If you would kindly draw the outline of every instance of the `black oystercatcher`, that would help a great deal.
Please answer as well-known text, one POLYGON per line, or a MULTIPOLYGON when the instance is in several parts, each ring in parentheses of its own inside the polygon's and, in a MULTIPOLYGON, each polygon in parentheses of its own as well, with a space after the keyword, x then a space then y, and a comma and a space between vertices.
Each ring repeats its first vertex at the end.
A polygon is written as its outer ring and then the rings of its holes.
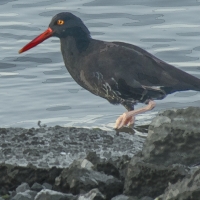
POLYGON ((115 128, 120 128, 125 125, 134 124, 134 115, 153 109, 156 103, 152 100, 165 98, 167 95, 177 91, 192 90, 200 91, 200 80, 197 78, 168 64, 157 58, 141 48, 131 44, 120 42, 108 42, 92 39, 89 31, 80 18, 68 12, 62 12, 53 17, 48 29, 25 46, 18 52, 21 53, 30 49, 52 36, 60 38, 62 55, 67 69, 76 82, 81 86, 92 93, 106 99, 113 104, 121 104, 128 110, 116 120, 115 128), (134 110, 134 105, 139 102, 147 104, 146 106, 138 110, 134 110))

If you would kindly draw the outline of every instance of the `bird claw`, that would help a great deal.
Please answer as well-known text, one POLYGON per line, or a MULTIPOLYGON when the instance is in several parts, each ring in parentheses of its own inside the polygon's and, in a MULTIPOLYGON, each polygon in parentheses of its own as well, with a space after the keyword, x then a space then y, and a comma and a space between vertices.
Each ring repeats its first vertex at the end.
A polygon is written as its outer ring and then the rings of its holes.
POLYGON ((152 110, 155 106, 155 102, 151 100, 148 103, 148 105, 142 108, 135 110, 134 110, 127 112, 124 113, 116 120, 115 129, 119 129, 123 126, 128 125, 126 124, 130 125, 134 123, 135 119, 135 115, 137 115, 141 113, 145 112, 149 110, 152 110))
POLYGON ((117 129, 123 128, 122 127, 127 125, 129 126, 133 124, 134 124, 135 118, 134 116, 128 114, 130 113, 126 112, 124 113, 119 117, 118 118, 116 121, 115 126, 114 128, 117 129))

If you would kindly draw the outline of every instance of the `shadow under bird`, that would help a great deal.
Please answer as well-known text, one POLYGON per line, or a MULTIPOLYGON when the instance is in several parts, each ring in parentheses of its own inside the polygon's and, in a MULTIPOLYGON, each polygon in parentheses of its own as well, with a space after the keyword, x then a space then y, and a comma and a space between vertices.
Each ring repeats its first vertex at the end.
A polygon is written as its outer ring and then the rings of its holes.
POLYGON ((88 29, 84 24, 81 19, 69 12, 63 12, 54 16, 51 21, 47 30, 29 43, 20 50, 19 53, 27 51, 52 36, 57 37, 60 39, 62 53, 66 68, 75 81, 81 86, 92 93, 106 99, 112 104, 122 104, 128 111, 121 115, 116 121, 115 128, 119 129, 123 126, 133 124, 136 115, 154 108, 155 104, 154 100, 163 99, 169 94, 179 91, 191 90, 200 91, 200 80, 197 78, 175 67, 164 62, 141 48, 134 45, 122 42, 109 42, 92 39, 88 29), (137 103, 144 103, 148 105, 135 111, 133 106, 137 103))

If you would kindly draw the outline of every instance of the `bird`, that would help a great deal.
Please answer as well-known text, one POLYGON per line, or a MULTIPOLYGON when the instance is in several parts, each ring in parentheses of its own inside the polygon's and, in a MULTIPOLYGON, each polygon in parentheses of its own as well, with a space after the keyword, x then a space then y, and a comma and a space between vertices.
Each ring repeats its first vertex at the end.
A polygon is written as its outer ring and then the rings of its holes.
POLYGON ((139 114, 153 109, 156 105, 155 100, 162 100, 168 95, 178 91, 184 91, 189 90, 200 91, 200 79, 197 78, 165 62, 143 49, 135 45, 123 42, 110 42, 97 40, 92 38, 89 30, 80 18, 70 12, 61 12, 53 17, 46 31, 45 31, 18 51, 22 53, 34 47, 50 37, 57 37, 60 39, 61 51, 65 65, 69 73, 72 77, 79 85, 93 94, 102 97, 112 104, 116 105, 121 104, 128 110, 118 117, 115 123, 115 129, 119 129, 125 126, 132 126, 135 121, 135 116, 139 114), (138 103, 142 103, 146 105, 141 108, 134 110, 134 106, 138 103))

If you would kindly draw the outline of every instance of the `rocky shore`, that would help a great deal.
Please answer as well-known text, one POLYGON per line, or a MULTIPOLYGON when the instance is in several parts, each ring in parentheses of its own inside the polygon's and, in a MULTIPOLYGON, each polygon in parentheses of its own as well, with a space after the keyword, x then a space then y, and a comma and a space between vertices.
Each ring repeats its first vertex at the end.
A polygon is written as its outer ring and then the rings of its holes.
POLYGON ((68 128, 56 126, 57 127, 48 127, 42 126, 37 129, 7 128, 0 129, 0 200, 4 199, 15 200, 154 200, 200 200, 200 108, 189 107, 185 109, 169 110, 159 114, 152 121, 148 129, 148 134, 146 138, 137 135, 122 132, 118 133, 114 131, 105 131, 98 129, 68 128))

